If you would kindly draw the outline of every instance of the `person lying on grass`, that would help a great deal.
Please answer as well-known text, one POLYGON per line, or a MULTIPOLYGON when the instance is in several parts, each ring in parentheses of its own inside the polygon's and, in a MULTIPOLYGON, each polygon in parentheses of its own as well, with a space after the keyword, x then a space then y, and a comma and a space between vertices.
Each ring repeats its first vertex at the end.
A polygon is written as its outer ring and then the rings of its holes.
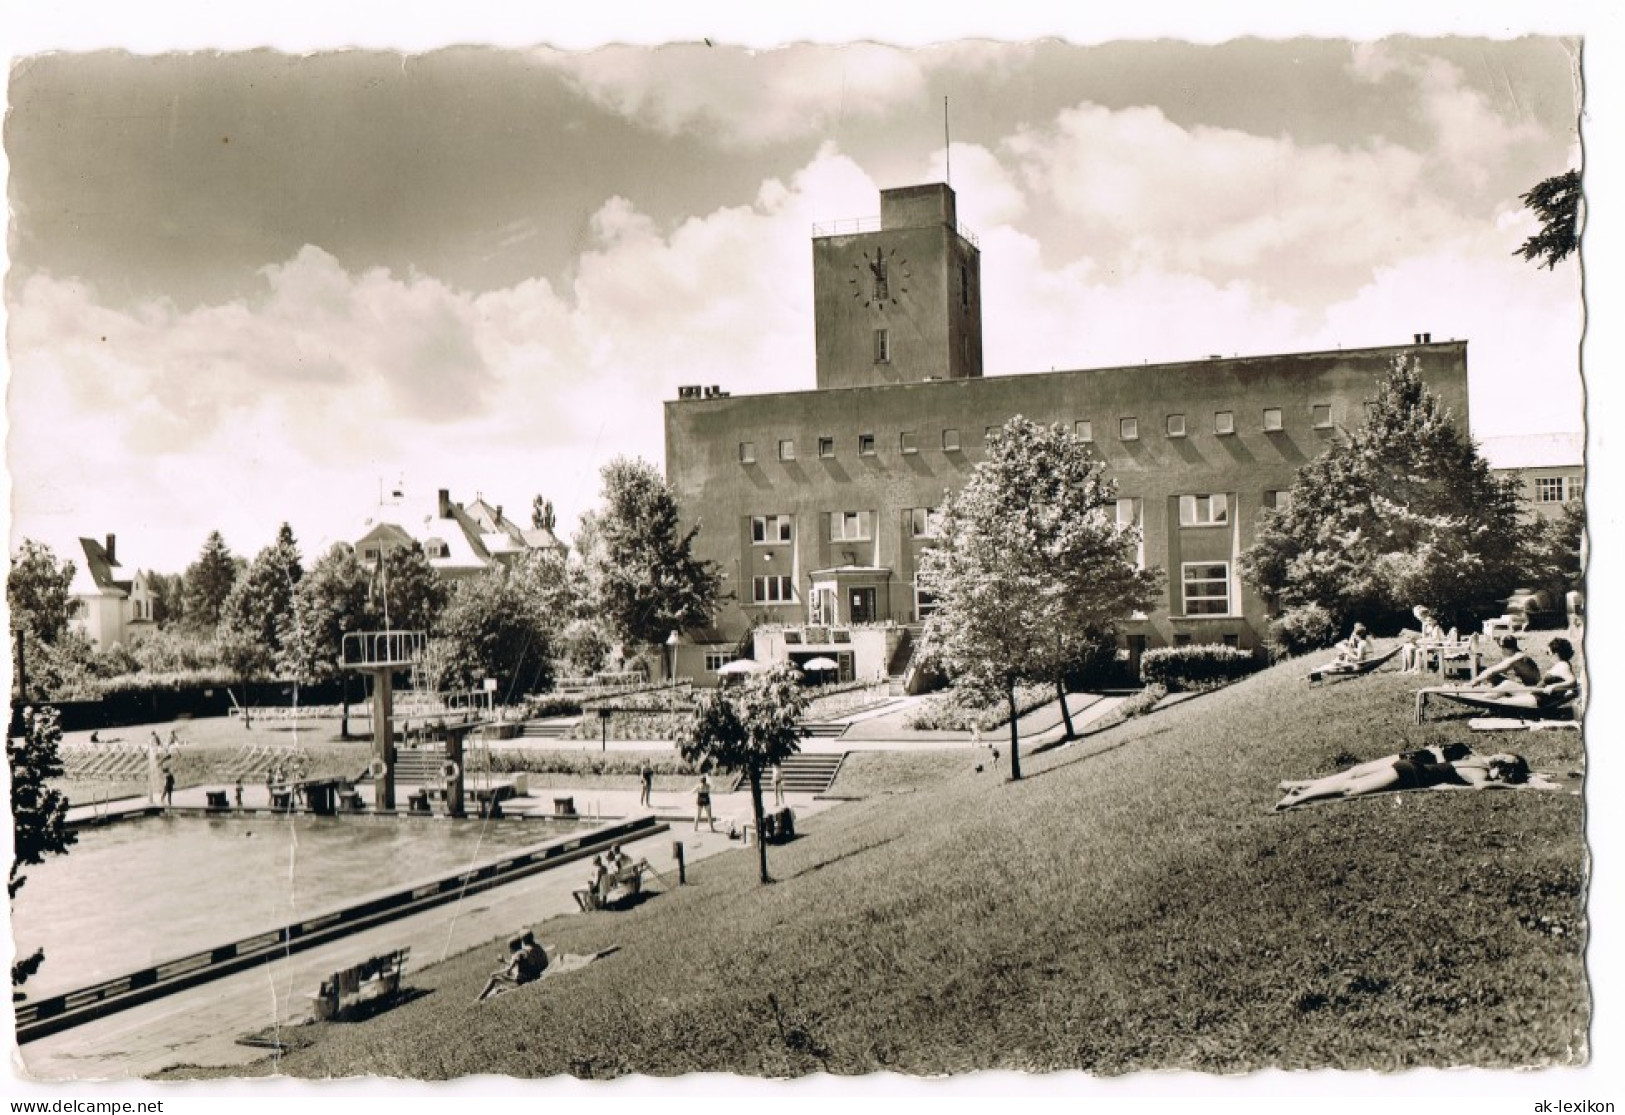
POLYGON ((1410 789, 1429 789, 1437 787, 1506 788, 1529 784, 1532 777, 1527 760, 1511 752, 1479 757, 1463 745, 1406 753, 1368 762, 1320 779, 1280 784, 1287 794, 1273 808, 1279 812, 1315 801, 1410 789), (1456 758, 1445 760, 1444 754, 1456 753, 1456 758))

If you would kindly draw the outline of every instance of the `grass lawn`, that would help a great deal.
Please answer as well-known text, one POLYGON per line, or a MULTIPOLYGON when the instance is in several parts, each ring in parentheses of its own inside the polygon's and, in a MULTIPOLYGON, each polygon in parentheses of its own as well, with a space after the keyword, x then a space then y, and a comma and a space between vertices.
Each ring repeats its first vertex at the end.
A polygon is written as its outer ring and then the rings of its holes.
MULTIPOLYGON (((542 936, 568 953, 621 947, 590 967, 478 1005, 472 1002, 495 955, 488 947, 408 975, 428 995, 360 1024, 323 1027, 312 1045, 262 1069, 303 1076, 668 1075, 705 1070, 777 1076, 835 1073, 1077 1069, 1103 1074, 1178 1068, 1228 1073, 1266 1067, 1516 1066, 1576 1063, 1588 1057, 1583 799, 1567 792, 1412 792, 1271 813, 1279 780, 1328 773, 1350 762, 1468 735, 1464 719, 1410 725, 1415 679, 1390 672, 1310 690, 1300 661, 1033 758, 1021 784, 993 772, 947 776, 910 794, 876 796, 806 820, 800 839, 769 851, 774 886, 755 884, 755 854, 727 854, 693 865, 689 884, 625 912, 572 916, 547 923, 542 936)), ((1582 765, 1578 732, 1492 736, 1481 750, 1520 749, 1541 769, 1572 770, 1582 765)))
POLYGON ((864 798, 888 794, 909 793, 937 786, 950 779, 971 774, 977 764, 988 764, 988 750, 947 749, 923 749, 918 751, 903 750, 856 752, 848 754, 828 792, 831 796, 845 798, 864 798))

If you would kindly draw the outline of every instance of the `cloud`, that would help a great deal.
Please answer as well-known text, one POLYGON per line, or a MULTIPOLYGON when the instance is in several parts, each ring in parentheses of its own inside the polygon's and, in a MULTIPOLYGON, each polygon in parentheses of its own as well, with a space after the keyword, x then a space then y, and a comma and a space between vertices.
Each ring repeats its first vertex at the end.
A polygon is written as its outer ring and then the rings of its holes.
MULTIPOLYGON (((872 44, 835 47, 802 45, 772 50, 765 66, 760 54, 735 47, 676 45, 652 49, 619 46, 574 55, 545 50, 534 57, 565 75, 582 92, 603 107, 668 135, 700 133, 718 144, 752 146, 792 137, 837 134, 845 118, 877 118, 901 103, 922 98, 928 85, 923 57, 919 53, 872 44)), ((968 45, 959 55, 981 66, 987 52, 968 45)))

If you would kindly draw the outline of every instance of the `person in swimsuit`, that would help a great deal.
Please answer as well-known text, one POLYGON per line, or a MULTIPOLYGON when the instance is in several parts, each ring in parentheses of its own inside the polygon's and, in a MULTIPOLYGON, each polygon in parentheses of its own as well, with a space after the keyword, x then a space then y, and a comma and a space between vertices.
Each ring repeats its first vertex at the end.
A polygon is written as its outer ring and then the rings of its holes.
POLYGON ((1540 682, 1541 672, 1539 666, 1529 654, 1520 650, 1517 637, 1507 634, 1499 637, 1496 644, 1503 649, 1503 658, 1498 662, 1486 668, 1466 683, 1466 688, 1506 689, 1527 687, 1536 685, 1540 682))
POLYGON ((696 816, 693 830, 698 831, 700 822, 703 818, 707 823, 710 831, 715 831, 715 823, 711 803, 711 783, 707 774, 702 773, 700 780, 694 788, 696 799, 696 816))
POLYGON ((1427 751, 1407 753, 1363 764, 1324 778, 1294 783, 1282 783, 1287 793, 1273 809, 1281 811, 1314 801, 1358 796, 1392 790, 1433 788, 1442 785, 1481 788, 1516 786, 1529 781, 1530 771, 1526 760, 1516 754, 1506 753, 1482 757, 1470 752, 1450 761, 1433 761, 1441 757, 1435 748, 1427 751))
MULTIPOLYGON (((1548 642, 1548 648, 1558 661, 1543 673, 1526 653, 1518 653, 1481 674, 1480 678, 1490 677, 1504 665, 1509 676, 1488 690, 1485 702, 1516 708, 1542 708, 1572 699, 1577 692, 1579 683, 1572 666, 1574 651, 1572 643, 1564 636, 1555 636, 1548 642)), ((1515 649, 1516 641, 1508 637, 1515 649)))
POLYGON ((1361 622, 1355 622, 1349 638, 1336 644, 1337 654, 1333 659, 1318 667, 1305 676, 1305 680, 1313 682, 1330 675, 1356 672, 1371 654, 1374 644, 1367 627, 1361 622))

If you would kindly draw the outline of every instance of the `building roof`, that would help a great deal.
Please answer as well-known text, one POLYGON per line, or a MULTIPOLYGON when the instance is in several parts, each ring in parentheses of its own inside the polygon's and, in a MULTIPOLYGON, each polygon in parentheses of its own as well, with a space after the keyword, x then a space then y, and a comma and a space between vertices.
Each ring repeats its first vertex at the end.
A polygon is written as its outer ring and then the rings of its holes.
POLYGON ((503 516, 502 511, 479 498, 467 505, 446 499, 443 510, 439 499, 424 505, 412 503, 380 508, 363 522, 358 548, 385 528, 391 528, 391 543, 400 544, 406 539, 416 540, 430 550, 429 565, 442 573, 457 574, 483 570, 499 557, 506 557, 544 548, 563 548, 550 532, 525 529, 503 516))
POLYGON ((1493 469, 1510 469, 1583 467, 1585 452, 1584 435, 1579 433, 1544 433, 1540 434, 1516 435, 1483 438, 1480 442, 1481 453, 1493 469))
POLYGON ((131 581, 117 579, 112 571, 120 568, 119 563, 110 556, 102 543, 90 538, 79 538, 83 560, 74 563, 74 576, 70 586, 70 593, 75 596, 106 595, 126 596, 130 590, 131 581))

